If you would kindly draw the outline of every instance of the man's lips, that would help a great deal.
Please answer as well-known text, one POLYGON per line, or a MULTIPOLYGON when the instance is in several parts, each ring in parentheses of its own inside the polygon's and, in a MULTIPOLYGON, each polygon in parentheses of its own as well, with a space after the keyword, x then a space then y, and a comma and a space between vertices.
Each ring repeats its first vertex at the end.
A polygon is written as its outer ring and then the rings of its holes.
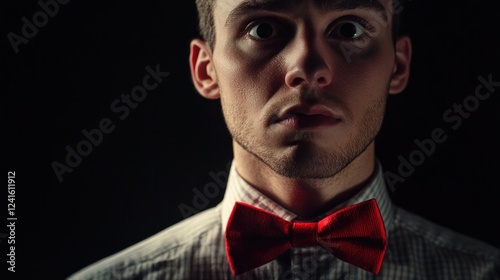
POLYGON ((311 129, 337 125, 341 120, 335 113, 326 107, 321 105, 309 106, 297 105, 299 106, 294 106, 286 110, 281 114, 276 119, 274 123, 280 124, 291 127, 297 129, 311 129))

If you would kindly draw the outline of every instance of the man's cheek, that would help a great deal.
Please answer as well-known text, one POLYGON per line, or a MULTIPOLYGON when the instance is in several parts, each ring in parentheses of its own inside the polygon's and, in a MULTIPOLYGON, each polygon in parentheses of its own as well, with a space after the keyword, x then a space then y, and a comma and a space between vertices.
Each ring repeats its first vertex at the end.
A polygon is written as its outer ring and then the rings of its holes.
POLYGON ((375 58, 378 54, 380 47, 376 44, 372 43, 362 44, 357 44, 345 42, 341 42, 336 46, 336 50, 340 57, 345 63, 350 64, 355 64, 375 58))

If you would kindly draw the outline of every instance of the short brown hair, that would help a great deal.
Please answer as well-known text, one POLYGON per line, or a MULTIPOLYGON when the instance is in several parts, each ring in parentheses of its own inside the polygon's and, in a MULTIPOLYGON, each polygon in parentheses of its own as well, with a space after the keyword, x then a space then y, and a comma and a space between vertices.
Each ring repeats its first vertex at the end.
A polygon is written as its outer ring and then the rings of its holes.
POLYGON ((215 43, 215 33, 214 18, 213 13, 215 2, 217 0, 196 0, 196 4, 198 12, 199 30, 200 34, 204 40, 208 42, 212 49, 215 43))

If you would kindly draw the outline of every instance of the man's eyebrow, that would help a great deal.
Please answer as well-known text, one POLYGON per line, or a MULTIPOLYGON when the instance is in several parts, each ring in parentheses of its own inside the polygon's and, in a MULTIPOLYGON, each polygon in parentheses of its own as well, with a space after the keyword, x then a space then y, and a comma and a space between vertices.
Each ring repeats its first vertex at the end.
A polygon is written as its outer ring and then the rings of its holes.
POLYGON ((294 0, 288 0, 285 5, 283 0, 246 0, 242 2, 231 11, 227 18, 225 25, 229 25, 245 14, 256 11, 260 11, 264 10, 271 11, 280 11, 292 9, 291 8, 289 3, 294 2, 298 2, 294 0))
POLYGON ((386 22, 388 21, 388 17, 386 7, 377 0, 314 0, 315 4, 322 10, 329 10, 327 11, 336 10, 340 10, 365 9, 372 10, 379 13, 386 22))
MULTIPOLYGON (((245 14, 257 11, 281 11, 292 10, 294 5, 302 2, 305 0, 245 0, 233 9, 228 16, 225 25, 229 25, 245 14)), ((313 0, 316 6, 323 11, 338 11, 358 9, 366 9, 373 10, 381 15, 381 16, 387 23, 388 19, 386 8, 377 0, 313 0)))

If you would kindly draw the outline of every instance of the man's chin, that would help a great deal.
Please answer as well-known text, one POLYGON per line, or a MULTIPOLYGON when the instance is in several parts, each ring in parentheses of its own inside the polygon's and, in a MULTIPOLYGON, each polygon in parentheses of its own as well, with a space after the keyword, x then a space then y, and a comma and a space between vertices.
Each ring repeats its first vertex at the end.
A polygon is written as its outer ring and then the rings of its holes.
POLYGON ((322 148, 313 141, 307 141, 297 141, 296 143, 284 145, 265 145, 270 143, 254 146, 253 149, 236 141, 241 147, 274 172, 284 177, 292 179, 322 179, 334 177, 338 173, 344 169, 356 156, 354 151, 345 150, 335 151, 331 145, 327 149, 322 148))
POLYGON ((330 154, 320 151, 312 151, 305 149, 297 149, 291 154, 286 154, 280 157, 266 161, 268 166, 274 171, 282 176, 293 179, 322 179, 334 177, 338 173, 349 164, 350 160, 343 155, 336 155, 330 154))

